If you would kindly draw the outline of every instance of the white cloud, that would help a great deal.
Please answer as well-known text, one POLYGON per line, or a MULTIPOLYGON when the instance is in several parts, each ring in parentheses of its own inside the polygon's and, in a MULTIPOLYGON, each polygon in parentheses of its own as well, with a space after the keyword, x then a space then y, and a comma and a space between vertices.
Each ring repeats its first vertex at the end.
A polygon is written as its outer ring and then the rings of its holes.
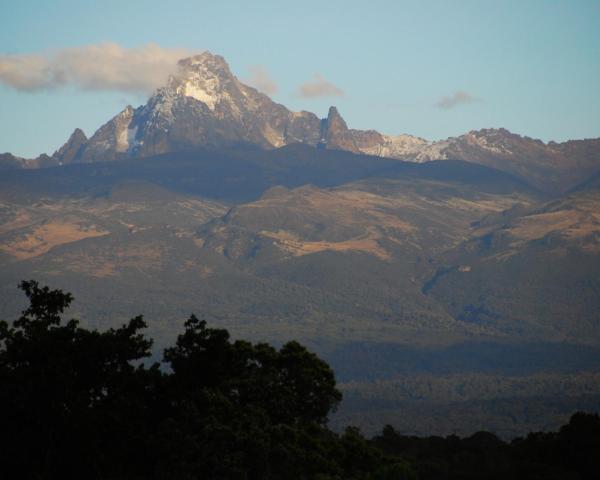
POLYGON ((451 109, 461 105, 473 103, 480 100, 467 92, 459 90, 455 92, 450 96, 444 96, 434 105, 441 109, 451 109))
POLYGON ((20 91, 34 91, 54 89, 69 85, 88 90, 112 90, 141 93, 149 93, 166 82, 169 74, 175 71, 178 60, 191 54, 185 49, 167 49, 154 44, 150 44, 136 48, 125 48, 115 43, 67 48, 42 54, 0 55, 0 82, 20 91))
POLYGON ((277 93, 279 89, 277 84, 263 65, 253 65, 248 67, 250 74, 250 76, 244 79, 244 82, 262 92, 268 95, 273 95, 277 93))
POLYGON ((319 74, 315 74, 314 79, 303 84, 299 88, 298 93, 300 97, 307 98, 327 97, 334 96, 344 96, 344 91, 324 78, 319 74))

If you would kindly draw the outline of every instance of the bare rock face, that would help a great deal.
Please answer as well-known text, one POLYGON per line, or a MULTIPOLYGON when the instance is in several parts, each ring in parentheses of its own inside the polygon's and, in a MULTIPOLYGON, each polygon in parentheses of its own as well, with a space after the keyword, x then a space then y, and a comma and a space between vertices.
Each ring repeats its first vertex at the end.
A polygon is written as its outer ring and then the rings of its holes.
POLYGON ((56 162, 60 165, 72 163, 79 154, 88 140, 86 135, 81 129, 77 128, 71 135, 66 143, 51 156, 56 160, 56 162))
POLYGON ((142 157, 201 146, 218 148, 247 143, 266 148, 274 148, 297 142, 301 142, 316 145, 320 138, 320 119, 310 112, 292 112, 255 89, 241 83, 231 72, 228 65, 222 57, 205 52, 199 55, 181 60, 176 74, 171 76, 166 86, 157 90, 146 104, 134 110, 129 106, 95 133, 80 156, 79 161, 96 161, 100 159, 117 159, 123 156, 142 157))
POLYGON ((385 143, 385 136, 374 130, 359 130, 351 129, 350 131, 356 145, 361 153, 366 153, 367 151, 385 143))
POLYGON ((336 107, 332 106, 329 110, 327 119, 322 121, 322 142, 325 144, 326 148, 350 151, 356 153, 361 153, 383 143, 384 139, 381 134, 373 130, 365 131, 349 129, 346 123, 339 113, 336 107))
POLYGON ((360 152, 355 142, 352 134, 348 128, 346 123, 339 113, 336 107, 332 106, 329 110, 327 119, 323 120, 322 125, 322 138, 327 148, 351 151, 356 153, 360 152))
POLYGON ((135 127, 132 123, 135 111, 131 106, 128 106, 112 119, 97 130, 87 143, 83 145, 73 161, 87 163, 98 161, 104 161, 117 160, 121 158, 126 158, 132 151, 132 146, 135 135, 135 127))

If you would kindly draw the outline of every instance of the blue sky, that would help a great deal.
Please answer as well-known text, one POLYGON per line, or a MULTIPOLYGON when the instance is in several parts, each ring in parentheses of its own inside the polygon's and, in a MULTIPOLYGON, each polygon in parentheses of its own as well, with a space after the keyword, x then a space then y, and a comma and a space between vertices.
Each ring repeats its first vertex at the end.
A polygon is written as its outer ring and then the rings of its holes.
MULTIPOLYGON (((380 1, 196 1, 111 1, 57 0, 51 1, 1 1, 0 60, 33 55, 54 55, 64 50, 113 42, 125 49, 141 48, 151 42, 165 49, 184 49, 195 53, 206 49, 224 56, 238 78, 248 78, 253 67, 260 66, 279 87, 272 98, 294 110, 310 110, 323 117, 334 103, 351 127, 376 129, 389 134, 409 133, 433 140, 461 134, 472 129, 498 127, 545 140, 600 137, 600 1, 380 1), (317 74, 344 93, 308 98, 298 93, 300 86, 313 80, 317 74)), ((89 135, 128 103, 137 106, 145 101, 145 93, 99 88, 81 88, 80 83, 23 92, 0 80, 0 150, 28 157, 57 149, 77 126, 89 135)))

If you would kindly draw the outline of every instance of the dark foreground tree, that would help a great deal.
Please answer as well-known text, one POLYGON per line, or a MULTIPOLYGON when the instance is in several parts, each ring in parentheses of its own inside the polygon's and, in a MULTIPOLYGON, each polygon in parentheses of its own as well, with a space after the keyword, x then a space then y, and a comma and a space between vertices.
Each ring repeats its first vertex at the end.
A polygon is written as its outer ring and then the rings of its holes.
POLYGON ((143 463, 141 454, 131 445, 144 440, 149 431, 152 419, 152 406, 161 375, 157 365, 146 367, 138 365, 140 360, 150 355, 151 342, 139 332, 146 326, 141 317, 136 317, 121 328, 100 332, 81 328, 75 319, 62 324, 60 316, 72 301, 72 295, 40 287, 36 281, 20 284, 31 304, 11 326, 0 321, 0 433, 3 461, 1 467, 5 474, 11 473, 16 478, 100 478, 121 469, 123 474, 143 463))
MULTIPOLYGON (((341 400, 332 371, 327 364, 296 342, 288 343, 278 350, 265 343, 232 342, 226 330, 210 328, 192 315, 174 346, 165 351, 163 368, 157 364, 147 365, 141 361, 150 356, 151 343, 141 332, 145 324, 139 316, 120 328, 101 332, 84 328, 75 320, 63 322, 61 316, 73 299, 70 294, 40 286, 34 280, 20 284, 31 304, 12 325, 0 321, 0 478, 39 479, 119 479, 154 478, 173 479, 202 478, 227 479, 314 478, 320 474, 336 478, 345 473, 341 463, 345 457, 340 438, 325 427, 327 416, 341 400)), ((360 479, 377 465, 365 464, 355 472, 360 479)))
POLYGON ((295 341, 288 343, 278 350, 265 343, 254 344, 244 341, 231 342, 227 330, 207 328, 206 323, 193 316, 185 323, 185 332, 179 336, 174 347, 166 349, 164 359, 174 372, 168 378, 170 406, 166 422, 161 426, 164 460, 161 470, 165 476, 173 465, 182 466, 177 478, 183 478, 186 473, 192 478, 301 478, 305 473, 335 470, 326 447, 331 434, 324 427, 328 415, 341 400, 341 393, 336 389, 334 374, 328 365, 295 341))
POLYGON ((20 284, 31 304, 12 325, 0 321, 0 479, 53 479, 160 480, 223 479, 264 480, 275 479, 365 480, 462 479, 595 479, 600 468, 600 417, 579 412, 557 433, 535 433, 507 444, 490 433, 480 432, 462 440, 456 436, 422 438, 403 436, 387 426, 374 440, 367 440, 353 427, 338 435, 326 427, 327 418, 342 399, 330 366, 295 341, 277 349, 267 344, 231 340, 226 330, 210 328, 192 315, 174 346, 165 350, 163 365, 143 363, 150 356, 151 342, 140 333, 146 324, 138 316, 120 328, 101 332, 84 328, 74 320, 63 323, 61 316, 73 299, 71 295, 30 282, 20 284))

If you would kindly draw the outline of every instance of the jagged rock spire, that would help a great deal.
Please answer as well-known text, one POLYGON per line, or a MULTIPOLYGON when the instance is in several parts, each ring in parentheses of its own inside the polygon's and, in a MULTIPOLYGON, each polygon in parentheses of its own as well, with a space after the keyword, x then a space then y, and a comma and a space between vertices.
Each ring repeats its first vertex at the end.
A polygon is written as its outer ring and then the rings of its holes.
POLYGON ((87 141, 88 139, 84 132, 80 129, 76 128, 71 135, 66 143, 53 154, 52 157, 59 164, 67 164, 72 162, 76 158, 80 151, 87 141))

